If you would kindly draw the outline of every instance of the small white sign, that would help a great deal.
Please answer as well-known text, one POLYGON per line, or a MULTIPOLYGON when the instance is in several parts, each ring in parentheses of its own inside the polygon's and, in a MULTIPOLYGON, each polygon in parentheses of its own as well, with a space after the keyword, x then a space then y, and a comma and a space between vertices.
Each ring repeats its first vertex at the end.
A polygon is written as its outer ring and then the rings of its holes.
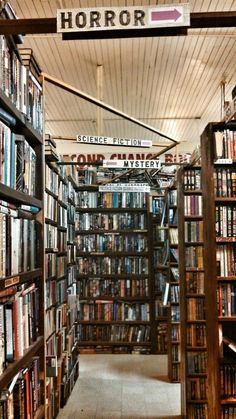
POLYGON ((233 162, 233 160, 232 159, 224 158, 220 158, 221 159, 217 159, 215 162, 215 164, 232 164, 233 162))
POLYGON ((148 148, 152 147, 152 141, 150 140, 133 139, 123 138, 111 137, 95 136, 81 135, 77 135, 77 142, 80 143, 92 144, 101 145, 123 146, 132 147, 137 147, 148 148))
POLYGON ((103 160, 103 167, 112 168, 136 169, 159 169, 161 164, 159 159, 155 159, 157 160, 103 160))
POLYGON ((150 187, 148 184, 142 183, 115 183, 117 184, 110 183, 112 184, 100 185, 99 186, 99 192, 150 192, 150 187))
POLYGON ((101 31, 133 29, 144 29, 156 27, 190 26, 190 11, 188 3, 177 3, 175 4, 163 5, 120 7, 98 7, 90 8, 68 9, 57 9, 57 33, 89 31, 101 31))

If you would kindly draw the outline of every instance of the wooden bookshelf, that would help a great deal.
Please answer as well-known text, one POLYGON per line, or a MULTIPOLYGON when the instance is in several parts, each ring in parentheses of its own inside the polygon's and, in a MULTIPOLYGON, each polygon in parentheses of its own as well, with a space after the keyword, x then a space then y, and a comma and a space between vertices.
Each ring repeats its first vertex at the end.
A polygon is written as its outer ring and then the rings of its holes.
POLYGON ((192 419, 199 417, 203 419, 209 417, 209 403, 207 395, 209 373, 208 362, 208 356, 206 342, 205 295, 205 290, 204 286, 206 279, 205 266, 203 260, 203 219, 201 182, 202 177, 201 172, 201 168, 197 166, 187 166, 179 169, 177 181, 178 183, 178 202, 184 203, 178 207, 179 249, 180 301, 185 303, 180 305, 181 341, 181 363, 180 368, 181 390, 181 411, 182 417, 192 419))
POLYGON ((46 418, 53 418, 59 413, 59 409, 65 405, 78 377, 78 359, 77 336, 77 298, 75 238, 74 218, 76 201, 75 189, 67 177, 64 166, 58 166, 56 161, 46 154, 45 179, 45 220, 46 234, 45 241, 46 245, 45 252, 46 298, 46 368, 47 375, 46 388, 46 418))
POLYGON ((167 195, 165 190, 158 189, 157 191, 153 192, 150 198, 152 211, 152 242, 150 242, 150 248, 153 249, 153 257, 151 262, 153 282, 152 289, 152 294, 154 302, 154 315, 155 327, 152 338, 155 345, 155 353, 160 354, 167 354, 168 324, 168 297, 165 303, 164 298, 166 288, 166 284, 168 284, 168 270, 169 248, 168 234, 167 213, 167 195))
POLYGON ((204 207, 204 218, 207 222, 207 227, 204 232, 204 245, 206 312, 207 344, 209 377, 207 394, 209 409, 209 418, 222 417, 234 417, 236 412, 235 405, 235 393, 231 386, 235 379, 235 353, 224 341, 225 337, 236 343, 236 311, 234 294, 236 285, 235 276, 235 238, 236 234, 235 227, 236 189, 235 185, 236 161, 235 145, 236 141, 235 124, 212 123, 207 125, 201 137, 203 203, 204 207))
POLYGON ((78 283, 80 299, 79 336, 80 336, 79 347, 90 347, 99 352, 110 350, 110 352, 132 353, 134 346, 149 353, 154 351, 151 341, 153 311, 153 304, 151 300, 151 283, 149 246, 150 234, 150 220, 148 195, 144 193, 129 193, 130 202, 124 200, 129 198, 120 192, 114 193, 99 192, 98 186, 88 184, 87 190, 85 184, 77 187, 79 201, 76 210, 76 217, 75 228, 77 248, 78 283))
POLYGON ((43 216, 43 139, 42 88, 37 74, 31 84, 36 100, 30 97, 29 80, 31 76, 31 69, 21 63, 17 47, 12 39, 0 35, 0 48, 4 53, 5 58, 0 69, 0 100, 1 104, 0 119, 0 140, 1 144, 0 163, 0 226, 1 270, 0 274, 1 338, 0 392, 1 398, 1 408, 10 415, 10 409, 14 412, 14 416, 19 415, 23 404, 25 405, 25 414, 29 417, 44 417, 44 405, 43 400, 45 387, 44 318, 44 272, 43 245, 44 239, 43 216), (37 115, 39 119, 29 118, 32 114, 37 115), (19 388, 23 389, 20 396, 19 388))
POLYGON ((168 189, 167 196, 168 202, 167 217, 168 221, 169 243, 169 258, 168 262, 169 268, 168 272, 169 290, 169 301, 170 309, 168 333, 168 377, 171 382, 180 382, 180 346, 181 342, 180 333, 180 298, 179 300, 180 292, 179 269, 179 261, 173 258, 172 248, 178 256, 178 215, 177 194, 177 190, 175 186, 168 189))

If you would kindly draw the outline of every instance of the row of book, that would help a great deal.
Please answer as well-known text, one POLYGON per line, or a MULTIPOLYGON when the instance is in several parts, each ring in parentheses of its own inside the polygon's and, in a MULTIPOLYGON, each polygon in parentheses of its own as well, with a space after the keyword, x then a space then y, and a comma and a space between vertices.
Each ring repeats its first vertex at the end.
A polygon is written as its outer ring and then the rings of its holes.
POLYGON ((67 271, 67 256, 63 255, 58 255, 57 260, 57 277, 58 279, 66 275, 67 271))
POLYGON ((207 356, 206 352, 198 352, 192 351, 194 352, 188 352, 187 355, 187 363, 188 375, 194 374, 205 373, 206 373, 207 363, 207 356))
POLYGON ((186 292, 189 294, 203 294, 204 292, 204 272, 199 271, 201 272, 194 270, 196 271, 186 271, 185 277, 186 281, 186 292))
POLYGON ((166 353, 167 351, 168 340, 167 335, 168 325, 167 321, 159 321, 157 325, 157 353, 166 353))
POLYGON ((179 362, 180 360, 180 345, 172 345, 171 350, 171 356, 172 362, 179 362))
POLYGON ((187 301, 187 319, 188 321, 203 320, 205 319, 205 310, 204 297, 199 297, 197 298, 188 298, 187 301))
POLYGON ((57 172, 53 166, 53 168, 47 164, 45 166, 45 186, 46 190, 47 190, 55 195, 55 197, 58 197, 59 185, 59 176, 57 172))
POLYGON ((144 213, 136 213, 132 214, 128 212, 122 213, 112 213, 108 214, 98 213, 85 213, 77 212, 75 218, 75 226, 76 230, 117 230, 138 229, 142 230, 147 228, 147 215, 144 213))
POLYGON ((185 248, 185 264, 187 268, 194 268, 203 269, 203 247, 201 246, 190 246, 185 248))
POLYGON ((234 405, 230 405, 228 406, 222 406, 222 419, 234 419, 236 415, 236 407, 234 405))
POLYGON ((46 253, 45 256, 45 278, 48 279, 48 278, 56 276, 56 275, 57 269, 56 271, 57 265, 57 254, 55 253, 46 253))
POLYGON ((0 263, 0 279, 9 276, 16 275, 21 272, 25 272, 37 268, 37 261, 38 241, 37 237, 38 225, 34 220, 22 219, 0 213, 0 252, 1 256, 0 263), (12 236, 12 241, 7 239, 12 236))
POLYGON ((69 239, 69 242, 67 242, 67 260, 68 264, 75 264, 76 262, 76 245, 68 243, 71 241, 69 239))
POLYGON ((202 216, 202 196, 200 195, 185 195, 184 198, 184 210, 185 216, 202 216))
POLYGON ((216 216, 215 214, 216 222, 216 236, 219 237, 236 237, 236 207, 223 205, 216 205, 216 216))
MULTIPOLYGON (((32 68, 29 64, 29 60, 22 60, 17 53, 8 47, 7 39, 4 35, 0 35, 0 60, 2 64, 0 68, 0 88, 6 96, 8 96, 17 109, 24 114, 35 129, 41 133, 43 128, 43 118, 42 116, 43 112, 42 87, 39 82, 38 77, 40 73, 39 69, 38 74, 34 73, 32 68)), ((22 54, 23 55, 25 49, 22 49, 22 54)))
POLYGON ((171 327, 171 341, 174 342, 179 342, 180 340, 180 324, 172 324, 171 327))
MULTIPOLYGON (((36 190, 35 191, 36 177, 36 154, 33 148, 28 143, 23 135, 13 133, 9 127, 0 121, 0 178, 0 182, 7 186, 30 195, 35 196, 36 190)), ((1 107, 0 109, 0 119, 1 121, 1 107)))
POLYGON ((45 193, 44 197, 45 207, 45 216, 46 218, 54 223, 58 223, 58 227, 59 226, 66 228, 67 228, 68 223, 68 219, 67 208, 59 204, 58 200, 51 195, 46 192, 45 193))
POLYGON ((61 178, 59 177, 58 194, 58 198, 59 202, 64 203, 66 206, 68 202, 68 198, 69 192, 68 187, 67 180, 64 179, 66 178, 61 178))
POLYGON ((155 246, 154 250, 153 251, 153 258, 154 266, 158 268, 158 265, 167 265, 168 256, 169 256, 168 246, 168 242, 167 242, 162 246, 155 246))
POLYGON ((227 168, 223 167, 217 167, 216 165, 214 173, 214 192, 216 197, 235 197, 236 195, 236 172, 234 168, 232 167, 227 168))
POLYGON ((112 321, 150 321, 150 307, 148 303, 115 302, 106 300, 98 300, 89 303, 82 300, 79 304, 79 319, 86 321, 92 320, 93 321, 97 320, 112 321))
POLYGON ((189 377, 187 381, 187 398, 189 401, 192 400, 206 400, 206 378, 204 377, 189 377))
POLYGON ((9 387, 2 391, 0 395, 0 416, 2 419, 19 418, 30 418, 35 417, 41 404, 42 388, 40 380, 40 358, 35 356, 29 366, 19 371, 13 379, 9 387))
POLYGON ((175 189, 170 189, 168 192, 169 203, 169 207, 172 207, 177 206, 177 190, 175 189))
POLYGON ((45 191, 44 198, 44 205, 45 217, 52 221, 56 223, 58 222, 58 202, 56 198, 46 192, 45 191))
POLYGON ((185 238, 185 242, 202 242, 203 240, 203 221, 185 221, 184 230, 185 238))
POLYGON ((171 369, 172 379, 173 382, 179 382, 180 380, 180 363, 175 363, 171 365, 171 369))
POLYGON ((168 217, 169 221, 169 225, 175 225, 175 227, 178 223, 178 212, 177 207, 175 208, 169 208, 168 215, 169 213, 168 217))
POLYGON ((201 169, 186 169, 184 172, 183 183, 183 187, 184 191, 199 190, 201 189, 201 169))
POLYGON ((179 322, 180 320, 180 310, 179 306, 171 306, 171 321, 174 322, 179 322))
POLYGON ((206 325, 204 324, 189 324, 187 325, 186 334, 186 338, 187 346, 192 347, 205 347, 206 345, 206 325))
POLYGON ((153 225, 153 236, 154 246, 158 244, 160 242, 164 242, 168 237, 168 231, 166 226, 160 226, 159 224, 155 223, 153 225))
POLYGON ((101 296, 108 297, 145 297, 149 295, 149 278, 137 279, 133 278, 132 280, 128 279, 106 279, 100 278, 88 279, 82 278, 78 283, 78 294, 83 300, 83 297, 94 298, 101 296))
POLYGON ((208 411, 207 404, 189 404, 188 409, 188 418, 191 419, 208 419, 208 411))
POLYGON ((150 206, 153 217, 155 217, 155 219, 161 223, 163 223, 165 218, 166 204, 165 197, 163 196, 153 196, 151 199, 151 206, 150 206))
POLYGON ((216 248, 216 255, 217 267, 218 273, 217 271, 218 276, 226 277, 231 276, 236 276, 236 246, 233 244, 228 244, 220 245, 218 244, 216 248))
POLYGON ((230 283, 220 283, 217 290, 218 313, 219 317, 232 317, 236 316, 236 283, 232 283, 228 282, 230 283))
POLYGON ((163 271, 159 270, 154 273, 154 286, 155 294, 159 293, 163 293, 165 289, 165 287, 167 280, 167 271, 163 271))
POLYGON ((98 234, 78 235, 76 242, 78 251, 89 252, 103 252, 107 251, 118 252, 140 252, 147 251, 147 237, 141 234, 127 235, 121 235, 109 233, 98 234))
POLYGON ((96 258, 91 256, 89 257, 77 257, 78 274, 92 275, 121 274, 143 274, 148 275, 148 260, 146 257, 138 256, 131 256, 127 257, 123 256, 119 257, 106 257, 96 258))
POLYGON ((179 285, 171 285, 170 290, 170 302, 173 303, 179 303, 180 299, 180 289, 179 285))
POLYGON ((158 296, 155 300, 155 319, 158 319, 160 317, 167 317, 168 313, 167 307, 167 303, 163 301, 164 299, 164 297, 162 296, 158 296))
POLYGON ((0 373, 2 373, 9 363, 20 358, 24 353, 24 352, 37 338, 39 334, 39 291, 34 284, 27 288, 22 287, 19 291, 14 287, 1 291, 0 298, 0 326, 1 330, 0 337, 0 373))
MULTIPOLYGON (((68 202, 67 211, 67 219, 69 224, 73 224, 75 229, 75 216, 76 218, 75 209, 75 204, 71 202, 68 202)), ((74 237, 75 239, 75 235, 74 233, 74 237)))
POLYGON ((224 399, 231 398, 235 398, 236 396, 236 364, 228 362, 229 363, 224 363, 220 364, 220 380, 221 398, 224 399))
POLYGON ((169 232, 170 244, 173 245, 177 245, 178 243, 178 229, 176 228, 169 228, 169 232))
POLYGON ((99 192, 81 191, 78 197, 78 206, 81 208, 118 208, 116 209, 123 208, 134 208, 138 209, 139 208, 143 209, 147 208, 147 195, 143 192, 131 192, 133 193, 125 192, 99 192))
POLYGON ((86 341, 92 341, 115 342, 150 342, 150 326, 146 325, 92 325, 79 325, 79 340, 83 342, 86 341))
POLYGON ((232 131, 228 129, 223 130, 225 131, 218 131, 214 133, 215 135, 215 157, 217 162, 217 159, 232 159, 232 160, 236 159, 236 136, 235 131, 232 131))
POLYGON ((56 417, 59 412, 59 409, 64 407, 79 375, 79 360, 76 348, 75 348, 69 356, 68 352, 63 352, 60 363, 59 363, 55 357, 46 357, 47 367, 47 372, 48 376, 46 380, 46 413, 47 417, 56 417))

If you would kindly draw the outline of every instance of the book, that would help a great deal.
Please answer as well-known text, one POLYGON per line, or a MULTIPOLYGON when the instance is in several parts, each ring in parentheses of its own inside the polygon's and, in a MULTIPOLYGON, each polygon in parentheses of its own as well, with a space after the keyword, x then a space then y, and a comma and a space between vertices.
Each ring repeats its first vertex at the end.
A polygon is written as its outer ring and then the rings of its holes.
POLYGON ((5 359, 7 363, 13 361, 14 359, 14 353, 13 332, 13 306, 11 301, 9 301, 4 304, 4 313, 5 319, 4 317, 5 325, 5 359))

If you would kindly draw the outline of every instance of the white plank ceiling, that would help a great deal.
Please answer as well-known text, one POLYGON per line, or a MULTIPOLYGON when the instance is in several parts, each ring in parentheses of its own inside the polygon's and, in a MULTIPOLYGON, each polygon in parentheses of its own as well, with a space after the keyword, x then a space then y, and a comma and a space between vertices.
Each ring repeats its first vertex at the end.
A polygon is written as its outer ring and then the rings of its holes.
MULTIPOLYGON (((195 147, 207 122, 221 120, 221 82, 225 81, 226 99, 231 100, 231 92, 236 83, 236 27, 225 29, 204 29, 189 30, 187 36, 124 39, 63 41, 60 34, 29 35, 24 37, 24 46, 32 48, 42 71, 51 75, 97 98, 97 65, 103 65, 103 100, 108 104, 166 133, 181 142, 179 150, 189 152, 195 147)), ((93 135, 97 135, 97 107, 87 102, 46 83, 45 95, 46 131, 55 136, 75 137, 78 133, 93 135)), ((171 1, 137 0, 82 0, 11 0, 11 4, 19 18, 56 17, 57 8, 65 8, 148 5, 166 3, 170 5, 171 1)), ((155 143, 158 137, 151 133, 110 113, 103 111, 104 128, 102 134, 109 136, 152 139, 155 143)), ((190 0, 190 12, 236 11, 236 0, 190 0)))

